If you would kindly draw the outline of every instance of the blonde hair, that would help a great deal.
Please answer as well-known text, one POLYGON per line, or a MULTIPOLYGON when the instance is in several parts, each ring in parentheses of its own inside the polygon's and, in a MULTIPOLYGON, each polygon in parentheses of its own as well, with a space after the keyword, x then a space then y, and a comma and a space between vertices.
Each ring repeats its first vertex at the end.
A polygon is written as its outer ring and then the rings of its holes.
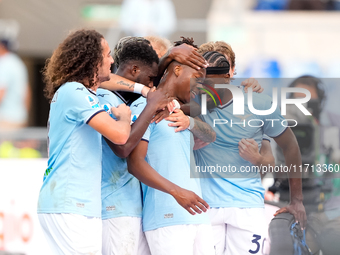
POLYGON ((158 51, 160 52, 157 52, 158 56, 161 57, 165 54, 172 45, 170 41, 168 39, 156 36, 147 36, 143 38, 148 39, 146 40, 150 41, 151 45, 157 45, 158 47, 158 51))
POLYGON ((226 56, 227 58, 230 62, 230 67, 232 70, 235 66, 235 54, 230 45, 223 41, 218 41, 214 42, 210 41, 212 42, 205 43, 200 46, 198 50, 198 51, 201 55, 209 51, 216 51, 226 56))

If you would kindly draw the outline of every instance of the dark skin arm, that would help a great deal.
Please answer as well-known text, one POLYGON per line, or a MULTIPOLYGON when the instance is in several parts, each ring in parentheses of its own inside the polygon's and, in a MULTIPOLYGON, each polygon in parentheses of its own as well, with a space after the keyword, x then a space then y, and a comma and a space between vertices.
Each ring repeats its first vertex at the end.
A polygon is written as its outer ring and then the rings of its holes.
POLYGON ((136 146, 142 137, 146 130, 150 122, 156 111, 166 106, 172 99, 168 97, 168 95, 164 93, 162 89, 155 90, 154 88, 148 93, 147 100, 147 105, 131 128, 131 132, 129 137, 127 141, 124 145, 118 145, 113 143, 105 138, 106 142, 107 142, 111 149, 117 156, 122 158, 126 158, 136 146))
POLYGON ((207 203, 193 192, 182 188, 163 177, 146 162, 145 159, 147 152, 148 146, 148 142, 142 140, 130 154, 127 159, 128 167, 128 171, 138 179, 142 182, 148 186, 169 194, 173 196, 180 205, 188 211, 192 215, 199 213, 206 212, 209 207, 207 203))
MULTIPOLYGON (((288 175, 289 176, 290 198, 290 202, 287 206, 282 208, 276 212, 274 216, 275 216, 281 213, 289 213, 293 214, 296 221, 300 222, 302 228, 305 228, 307 219, 305 209, 302 202, 303 201, 301 173, 297 170, 295 174, 292 170, 288 175)), ((285 132, 278 137, 274 139, 281 148, 282 148, 285 159, 285 163, 288 167, 292 166, 296 166, 296 170, 300 168, 298 167, 302 164, 300 150, 295 136, 290 128, 287 128, 285 132)))
POLYGON ((182 64, 187 65, 193 68, 198 70, 201 68, 205 68, 207 67, 207 63, 203 57, 197 52, 197 49, 191 46, 186 44, 183 44, 178 46, 170 48, 164 56, 160 59, 157 78, 154 81, 154 85, 157 86, 164 73, 164 72, 171 62, 174 60, 182 64))

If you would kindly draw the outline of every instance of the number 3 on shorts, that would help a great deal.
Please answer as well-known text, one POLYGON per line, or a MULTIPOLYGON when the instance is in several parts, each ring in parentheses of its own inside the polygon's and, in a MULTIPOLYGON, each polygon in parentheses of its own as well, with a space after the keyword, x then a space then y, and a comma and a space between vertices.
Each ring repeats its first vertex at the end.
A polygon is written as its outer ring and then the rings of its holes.
POLYGON ((253 236, 254 238, 252 241, 252 243, 255 243, 257 247, 256 248, 255 250, 249 250, 249 253, 254 254, 258 253, 260 249, 260 245, 259 241, 261 238, 261 236, 259 235, 254 234, 253 236))

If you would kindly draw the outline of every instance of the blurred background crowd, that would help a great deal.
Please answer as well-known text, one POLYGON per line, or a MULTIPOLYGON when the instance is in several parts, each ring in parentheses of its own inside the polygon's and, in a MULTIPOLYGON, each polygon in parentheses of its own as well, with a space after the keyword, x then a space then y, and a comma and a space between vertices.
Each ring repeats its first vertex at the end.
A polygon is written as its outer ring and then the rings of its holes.
MULTIPOLYGON (((167 38, 172 42, 178 40, 180 36, 193 37, 197 45, 210 41, 224 41, 230 44, 236 54, 236 77, 255 77, 265 89, 265 93, 271 95, 273 83, 276 87, 289 86, 301 86, 311 89, 313 100, 308 106, 313 112, 313 118, 301 119, 301 123, 295 130, 303 157, 303 163, 340 163, 340 141, 339 137, 340 123, 340 88, 339 84, 340 70, 340 51, 338 47, 340 39, 340 0, 153 0, 0 0, 0 158, 47 158, 47 125, 49 105, 43 94, 44 85, 41 72, 46 60, 57 46, 70 31, 79 28, 93 28, 102 33, 109 43, 112 50, 120 38, 127 35, 138 36, 146 36, 155 35, 167 38), (304 75, 308 76, 294 84, 293 80, 304 75)), ((310 198, 314 207, 308 209, 312 212, 324 210, 324 203, 333 191, 340 193, 339 188, 333 189, 334 184, 317 184, 313 183, 304 185, 318 191, 310 198)), ((284 195, 284 183, 276 179, 270 191, 275 194, 279 188, 284 195)), ((280 151, 274 154, 280 163, 280 151)), ((289 114, 298 119, 293 110, 289 114)))

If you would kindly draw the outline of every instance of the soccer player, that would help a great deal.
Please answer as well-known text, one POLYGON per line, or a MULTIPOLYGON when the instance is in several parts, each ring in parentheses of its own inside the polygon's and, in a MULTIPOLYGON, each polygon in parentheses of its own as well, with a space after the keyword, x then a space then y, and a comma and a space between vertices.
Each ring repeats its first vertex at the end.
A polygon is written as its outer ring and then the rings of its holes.
POLYGON ((60 44, 46 64, 44 74, 46 84, 45 93, 51 104, 48 126, 49 156, 48 167, 44 175, 43 184, 39 194, 38 207, 38 217, 49 244, 56 254, 101 254, 101 234, 102 230, 101 213, 101 165, 102 151, 101 134, 116 144, 124 144, 128 140, 131 128, 130 124, 131 112, 129 108, 123 104, 116 108, 110 108, 117 120, 112 119, 100 106, 96 93, 100 83, 109 79, 111 65, 113 61, 108 44, 101 34, 93 30, 79 30, 72 33, 60 44))
MULTIPOLYGON (((160 90, 151 94, 148 97, 148 104, 138 118, 134 115, 130 136, 126 144, 122 145, 118 145, 112 144, 103 140, 102 177, 102 211, 103 233, 103 241, 102 254, 137 254, 146 255, 150 253, 141 225, 142 209, 142 197, 140 183, 135 177, 128 173, 126 159, 130 152, 137 144, 146 130, 151 120, 157 111, 163 108, 168 102, 167 98, 160 90)), ((138 38, 131 37, 130 40, 121 45, 119 57, 119 67, 116 74, 133 82, 137 82, 149 87, 153 87, 153 78, 157 76, 158 72, 158 57, 156 53, 152 48, 147 40, 138 38)), ((98 91, 98 97, 102 106, 111 114, 110 109, 121 104, 127 103, 124 98, 114 92, 99 88, 98 91)), ((125 98, 129 94, 125 93, 125 98)))
MULTIPOLYGON (((264 133, 272 137, 283 150, 285 157, 286 165, 301 165, 301 156, 296 139, 290 128, 280 126, 283 119, 277 108, 273 114, 265 116, 252 114, 246 102, 244 116, 233 116, 233 96, 229 90, 215 88, 223 104, 216 106, 212 100, 207 100, 207 106, 209 110, 206 115, 199 115, 202 120, 213 126, 216 119, 229 120, 228 124, 214 126, 217 136, 216 141, 196 151, 195 158, 198 169, 205 169, 212 166, 231 166, 236 168, 236 173, 206 172, 202 176, 211 178, 201 178, 201 182, 203 197, 211 207, 209 213, 214 234, 216 254, 256 254, 262 251, 263 238, 267 233, 264 212, 264 192, 258 172, 242 173, 240 167, 253 166, 250 162, 243 159, 239 153, 239 141, 244 138, 252 138, 260 145, 264 133), (257 127, 245 126, 246 121, 253 120, 252 125, 257 127), (281 120, 272 122, 267 119, 276 119, 281 120), (236 124, 230 125, 231 120, 236 124)), ((230 65, 224 54, 216 52, 207 52, 203 55, 209 63, 209 67, 214 67, 212 71, 207 70, 206 78, 214 78, 209 85, 228 83, 230 65)), ((290 173, 290 177, 291 203, 279 212, 290 211, 304 228, 306 217, 302 201, 301 177, 290 173)), ((253 104, 255 109, 266 110, 271 108, 271 98, 261 94, 253 94, 253 104)), ((242 89, 243 96, 246 93, 242 89)))
MULTIPOLYGON (((264 134, 261 144, 261 148, 259 149, 256 142, 253 138, 243 139, 239 141, 239 152, 241 157, 255 165, 259 166, 264 165, 274 165, 275 161, 270 143, 270 138, 264 134)), ((211 51, 216 51, 224 55, 228 61, 230 66, 229 73, 230 78, 233 78, 236 73, 235 70, 236 67, 235 62, 236 57, 234 52, 230 45, 223 41, 211 42, 213 41, 202 44, 197 51, 202 55, 206 52, 211 51)), ((249 83, 253 83, 252 90, 259 93, 263 92, 263 88, 260 88, 260 84, 255 81, 257 80, 251 78, 242 82, 243 86, 249 83)), ((206 144, 201 143, 201 147, 206 144)), ((247 93, 247 85, 245 90, 247 93)))
MULTIPOLYGON (((196 124, 190 128, 191 133, 187 130, 180 132, 174 132, 174 128, 169 126, 169 121, 164 120, 157 123, 150 124, 141 141, 128 157, 128 170, 142 182, 143 194, 143 228, 152 254, 160 254, 164 255, 173 254, 214 254, 211 228, 208 217, 204 213, 209 206, 201 199, 199 205, 194 201, 183 201, 183 193, 179 188, 179 186, 197 194, 201 195, 199 180, 190 178, 190 158, 193 163, 193 155, 190 143, 191 137, 197 128, 196 124), (156 176, 165 177, 155 185, 156 176), (194 215, 196 210, 199 215, 194 215)), ((197 70, 174 61, 169 66, 158 88, 166 91, 182 103, 189 103, 191 95, 190 79, 198 79, 205 76, 205 69, 197 70)), ((135 102, 141 109, 145 104, 145 100, 140 99, 135 102)), ((210 129, 205 132, 214 139, 214 134, 210 129)), ((132 106, 133 114, 139 111, 132 106)))

